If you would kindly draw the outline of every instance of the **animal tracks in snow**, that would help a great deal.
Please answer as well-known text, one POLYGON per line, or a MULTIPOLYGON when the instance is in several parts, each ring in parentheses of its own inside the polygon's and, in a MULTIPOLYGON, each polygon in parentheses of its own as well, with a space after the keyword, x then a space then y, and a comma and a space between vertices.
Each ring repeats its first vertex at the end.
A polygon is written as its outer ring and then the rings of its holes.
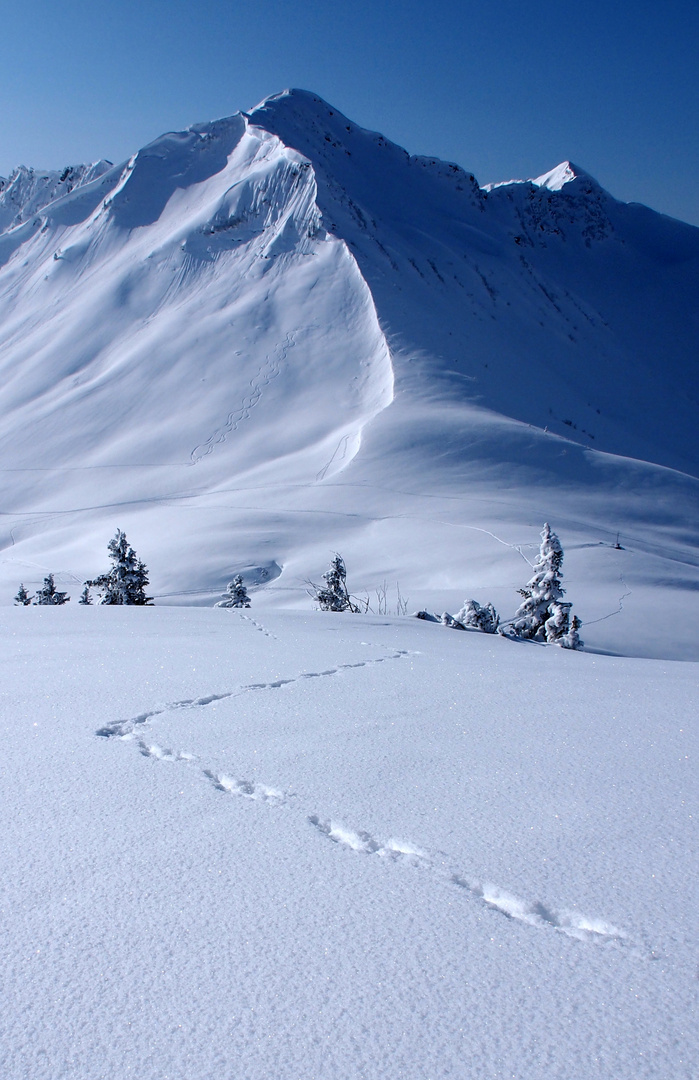
POLYGON ((234 779, 223 773, 215 773, 205 768, 204 774, 214 785, 218 790, 228 793, 241 796, 252 800, 275 804, 280 804, 286 801, 285 793, 259 782, 243 779, 234 779))
POLYGON ((353 850, 367 854, 375 854, 381 857, 390 858, 394 860, 405 859, 415 864, 426 859, 425 853, 413 845, 403 841, 390 840, 382 844, 368 833, 364 831, 356 832, 336 822, 323 823, 317 815, 309 815, 308 820, 320 833, 336 843, 347 846, 353 850))
POLYGON ((255 629, 271 639, 276 641, 280 640, 275 635, 260 623, 250 616, 245 615, 241 613, 240 618, 252 624, 255 629))
MULTIPOLYGON (((316 813, 306 813, 306 820, 320 835, 340 847, 361 855, 375 856, 387 862, 425 870, 437 881, 459 890, 463 895, 490 910, 531 927, 556 932, 581 942, 621 947, 631 955, 646 960, 655 958, 655 954, 630 939, 623 931, 603 920, 589 917, 576 910, 554 908, 539 900, 527 901, 495 885, 470 879, 454 869, 446 869, 443 852, 436 857, 407 841, 392 839, 381 841, 366 831, 352 829, 334 820, 325 821, 316 813)), ((410 656, 408 650, 397 650, 385 655, 321 670, 301 673, 293 677, 244 685, 235 690, 176 701, 127 719, 103 726, 96 732, 97 736, 133 741, 142 756, 158 761, 188 765, 197 761, 196 755, 186 751, 166 748, 141 736, 143 726, 153 719, 178 710, 205 707, 215 702, 238 697, 251 692, 280 689, 307 680, 333 677, 345 671, 410 656)), ((218 791, 270 806, 290 806, 293 795, 255 780, 235 777, 204 767, 200 773, 218 791)))
POLYGON ((411 653, 407 650, 396 650, 390 654, 352 663, 342 664, 335 667, 316 672, 303 672, 293 677, 276 679, 271 681, 246 684, 234 690, 171 702, 157 709, 141 713, 134 717, 105 725, 96 731, 96 735, 106 738, 118 737, 123 738, 131 734, 139 727, 153 718, 172 711, 204 707, 219 701, 235 698, 254 691, 277 689, 312 678, 322 678, 338 675, 345 671, 404 658, 411 653))
POLYGON ((104 726, 96 731, 96 735, 104 738, 119 737, 123 737, 130 734, 140 725, 145 723, 153 717, 160 715, 167 710, 165 706, 163 708, 142 713, 128 720, 118 721, 112 723, 104 726))
POLYGON ((333 842, 357 852, 428 869, 435 876, 463 890, 470 896, 485 906, 509 918, 537 928, 552 929, 576 940, 595 944, 612 943, 629 949, 636 957, 647 960, 655 958, 655 954, 632 941, 625 933, 606 921, 589 917, 577 911, 551 908, 541 901, 526 901, 495 885, 468 880, 460 874, 443 869, 441 855, 438 863, 421 849, 404 841, 390 840, 382 843, 366 831, 355 831, 335 821, 324 822, 314 813, 307 820, 318 832, 333 842))
POLYGON ((151 744, 142 740, 138 740, 139 751, 144 756, 153 758, 164 761, 192 761, 196 760, 196 756, 185 751, 174 751, 170 749, 165 749, 156 744, 151 744))
POLYGON ((653 957, 647 951, 639 950, 622 931, 604 920, 588 917, 574 910, 556 910, 539 901, 526 901, 494 885, 470 881, 458 874, 453 874, 450 879, 453 884, 463 889, 492 909, 508 917, 536 927, 551 928, 577 940, 596 943, 613 942, 636 949, 639 956, 647 959, 653 957))

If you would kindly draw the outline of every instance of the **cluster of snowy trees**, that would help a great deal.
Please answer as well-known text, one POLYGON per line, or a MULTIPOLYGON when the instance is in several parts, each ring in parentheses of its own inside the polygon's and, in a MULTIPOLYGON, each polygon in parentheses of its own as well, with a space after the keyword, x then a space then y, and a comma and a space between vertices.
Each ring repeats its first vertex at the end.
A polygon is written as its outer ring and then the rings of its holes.
MULTIPOLYGON (((119 529, 107 546, 112 565, 105 573, 85 583, 79 602, 84 605, 92 605, 90 589, 95 588, 100 596, 99 603, 109 605, 150 605, 152 598, 146 595, 146 589, 149 583, 147 568, 128 542, 125 533, 119 529)), ((56 590, 53 573, 45 578, 43 587, 32 597, 28 594, 24 584, 20 584, 15 600, 17 606, 38 605, 62 605, 71 599, 66 593, 56 590)))
MULTIPOLYGON (((468 600, 455 617, 445 611, 440 621, 446 626, 456 629, 472 628, 517 639, 533 640, 555 644, 568 649, 579 649, 583 644, 578 633, 582 624, 577 616, 571 616, 572 603, 563 600, 562 572, 563 552, 558 536, 551 530, 549 523, 545 523, 541 536, 540 551, 534 563, 534 574, 524 588, 517 590, 523 599, 513 618, 502 624, 492 604, 481 607, 476 600, 468 600)), ((418 617, 436 619, 425 612, 419 612, 418 617)))
MULTIPOLYGON (((309 592, 317 604, 320 610, 338 612, 347 611, 358 613, 361 609, 348 592, 346 581, 347 572, 343 558, 337 552, 333 558, 329 569, 322 575, 323 585, 307 582, 309 592)), ((214 606, 222 608, 248 608, 252 605, 242 577, 239 573, 228 585, 222 600, 214 606)))
MULTIPOLYGON (((475 629, 485 633, 497 633, 512 638, 533 640, 555 644, 568 649, 579 649, 583 644, 578 633, 582 624, 577 616, 571 616, 572 603, 562 600, 565 593, 561 580, 562 574, 563 551, 558 537, 546 522, 541 535, 540 551, 533 565, 534 573, 526 586, 518 591, 523 599, 513 618, 503 624, 492 603, 481 606, 476 600, 468 599, 455 617, 445 611, 440 618, 425 611, 416 612, 417 617, 442 624, 456 630, 475 629)), ((320 610, 357 612, 361 610, 347 589, 345 563, 341 556, 336 553, 321 585, 309 582, 310 591, 320 610)))
POLYGON ((18 592, 14 599, 17 606, 27 606, 31 604, 42 605, 62 605, 71 599, 66 592, 57 591, 53 574, 49 574, 44 580, 43 585, 33 597, 27 592, 24 584, 20 584, 18 592))
MULTIPOLYGON (((568 649, 579 649, 582 645, 579 634, 581 623, 577 616, 571 616, 572 603, 563 600, 562 572, 563 552, 559 539, 546 522, 541 535, 540 550, 533 567, 534 573, 525 587, 519 590, 522 601, 513 618, 503 624, 491 602, 482 607, 476 600, 468 599, 454 617, 445 611, 440 619, 425 611, 416 612, 417 617, 437 622, 456 630, 476 629, 482 632, 557 644, 568 649)), ((85 583, 79 604, 92 604, 90 588, 98 590, 101 605, 150 605, 152 598, 145 594, 149 582, 147 569, 128 542, 124 531, 118 530, 107 546, 112 565, 105 573, 85 583)), ((346 566, 342 557, 336 553, 320 585, 308 581, 309 591, 321 611, 358 613, 362 609, 348 591, 346 566)), ((49 574, 35 596, 31 598, 22 583, 15 598, 16 605, 62 605, 71 598, 56 589, 53 574, 49 574)), ((239 573, 229 582, 223 599, 214 606, 224 608, 249 608, 252 603, 239 573)))

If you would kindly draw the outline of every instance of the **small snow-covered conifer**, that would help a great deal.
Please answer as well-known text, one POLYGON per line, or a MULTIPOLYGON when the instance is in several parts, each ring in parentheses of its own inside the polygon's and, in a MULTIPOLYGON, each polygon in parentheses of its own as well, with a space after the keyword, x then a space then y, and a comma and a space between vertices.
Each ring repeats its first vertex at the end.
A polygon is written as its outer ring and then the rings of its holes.
POLYGON ((66 592, 61 592, 56 590, 54 576, 51 572, 44 580, 43 586, 38 590, 34 599, 34 604, 42 606, 49 605, 63 605, 71 599, 66 592))
POLYGON ((96 587, 101 593, 100 605, 133 605, 144 606, 150 604, 152 598, 146 595, 145 590, 149 582, 146 565, 136 556, 135 551, 128 543, 125 533, 119 529, 108 545, 108 550, 112 563, 111 569, 97 578, 86 582, 86 586, 96 587))
POLYGON ((457 613, 456 618, 464 627, 472 627, 486 633, 495 633, 499 625, 499 617, 491 602, 482 607, 476 600, 466 600, 461 610, 457 613))
POLYGON ((92 605, 93 603, 90 592, 89 586, 85 584, 83 591, 78 602, 81 605, 92 605))
POLYGON ((18 592, 14 598, 14 602, 16 606, 28 606, 31 602, 32 598, 30 594, 27 593, 25 586, 21 582, 18 592))
POLYGON ((215 606, 225 608, 250 608, 251 602, 246 589, 241 575, 236 575, 234 579, 228 583, 227 590, 223 600, 218 602, 215 606))
POLYGON ((357 614, 359 609, 352 601, 348 592, 346 582, 346 569, 343 558, 336 553, 331 563, 330 569, 323 574, 325 585, 321 586, 310 583, 314 598, 322 611, 350 611, 357 614))
POLYGON ((571 636, 570 610, 572 605, 562 599, 565 592, 561 583, 563 552, 558 536, 551 530, 549 523, 545 523, 541 536, 540 552, 534 563, 535 572, 525 588, 519 590, 520 595, 524 598, 513 619, 504 629, 509 629, 518 637, 555 643, 568 648, 577 648, 581 644, 577 630, 582 625, 576 617, 576 633, 571 636))
POLYGON ((582 625, 581 621, 577 616, 573 616, 568 632, 560 639, 559 644, 564 648, 575 650, 583 647, 584 643, 579 636, 579 630, 582 625))

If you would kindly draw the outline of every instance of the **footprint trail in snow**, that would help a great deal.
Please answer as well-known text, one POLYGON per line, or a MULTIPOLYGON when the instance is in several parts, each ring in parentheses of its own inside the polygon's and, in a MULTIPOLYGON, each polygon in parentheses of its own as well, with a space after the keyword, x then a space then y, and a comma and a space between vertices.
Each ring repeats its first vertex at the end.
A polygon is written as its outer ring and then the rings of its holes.
MULTIPOLYGON (((323 821, 317 813, 306 813, 306 820, 319 834, 333 843, 357 853, 428 871, 434 878, 458 889, 466 896, 495 912, 534 928, 552 930, 581 942, 619 946, 637 958, 647 960, 657 958, 653 951, 636 943, 621 930, 602 919, 588 917, 578 911, 551 907, 540 900, 527 901, 496 885, 470 879, 457 870, 445 869, 443 852, 436 858, 410 842, 392 839, 382 842, 366 831, 352 829, 334 820, 323 821)), ((177 710, 204 707, 217 701, 234 698, 254 691, 278 689, 307 680, 334 676, 346 671, 409 656, 408 650, 397 650, 385 656, 342 665, 315 672, 304 672, 292 678, 247 684, 232 691, 176 701, 128 719, 104 726, 96 732, 97 736, 135 742, 141 755, 158 761, 189 764, 197 761, 197 756, 187 751, 165 748, 137 736, 137 732, 152 719, 177 710)), ((238 778, 204 767, 200 773, 217 791, 272 806, 289 806, 294 795, 249 778, 238 778)))
POLYGON ((133 733, 139 727, 155 717, 177 710, 204 707, 218 701, 236 698, 250 692, 263 690, 278 689, 307 679, 328 677, 340 674, 344 671, 400 659, 410 655, 409 650, 397 650, 385 656, 341 665, 318 672, 303 672, 290 678, 246 684, 233 690, 220 693, 214 693, 191 699, 184 699, 166 704, 160 708, 141 713, 134 717, 103 726, 95 732, 97 736, 108 738, 116 737, 122 738, 133 733))
POLYGON ((365 831, 355 831, 335 821, 323 822, 316 814, 308 815, 308 822, 319 832, 333 842, 359 853, 427 869, 437 878, 459 888, 486 907, 507 917, 537 928, 552 929, 576 940, 596 944, 613 943, 630 951, 637 958, 646 960, 657 958, 652 951, 637 944, 618 928, 601 919, 588 917, 578 911, 564 909, 556 910, 539 901, 526 901, 493 884, 470 880, 461 874, 444 868, 442 853, 438 862, 422 849, 405 841, 389 840, 383 843, 365 831))

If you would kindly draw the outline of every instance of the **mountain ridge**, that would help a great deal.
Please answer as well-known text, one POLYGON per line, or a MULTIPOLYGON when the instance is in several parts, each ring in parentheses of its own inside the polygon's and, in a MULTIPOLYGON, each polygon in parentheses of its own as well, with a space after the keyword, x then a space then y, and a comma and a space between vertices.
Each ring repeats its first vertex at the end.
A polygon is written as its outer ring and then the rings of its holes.
MULTIPOLYGON (((362 563, 367 585, 398 573, 425 602, 453 604, 453 589, 484 589, 500 577, 516 586, 521 538, 548 518, 568 532, 582 578, 592 572, 591 538, 627 531, 635 536, 634 605, 657 604, 651 559, 684 567, 667 613, 690 603, 696 564, 697 373, 692 362, 699 332, 694 311, 699 265, 699 230, 614 199, 583 173, 565 181, 566 169, 532 180, 482 190, 471 173, 452 163, 410 154, 378 133, 367 132, 311 93, 284 92, 245 113, 166 135, 40 207, 0 235, 0 444, 7 490, 1 572, 7 584, 50 568, 81 581, 99 571, 98 554, 116 525, 144 536, 158 596, 209 598, 237 567, 283 567, 264 595, 294 604, 304 578, 317 575, 329 549, 362 563), (404 521, 421 523, 407 537, 404 521)), ((616 585, 612 564, 584 586, 585 618, 606 619, 616 585)), ((618 643, 620 618, 598 629, 598 644, 618 643)), ((681 651, 674 616, 663 649, 681 651)), ((657 578, 677 578, 669 564, 657 578)))

